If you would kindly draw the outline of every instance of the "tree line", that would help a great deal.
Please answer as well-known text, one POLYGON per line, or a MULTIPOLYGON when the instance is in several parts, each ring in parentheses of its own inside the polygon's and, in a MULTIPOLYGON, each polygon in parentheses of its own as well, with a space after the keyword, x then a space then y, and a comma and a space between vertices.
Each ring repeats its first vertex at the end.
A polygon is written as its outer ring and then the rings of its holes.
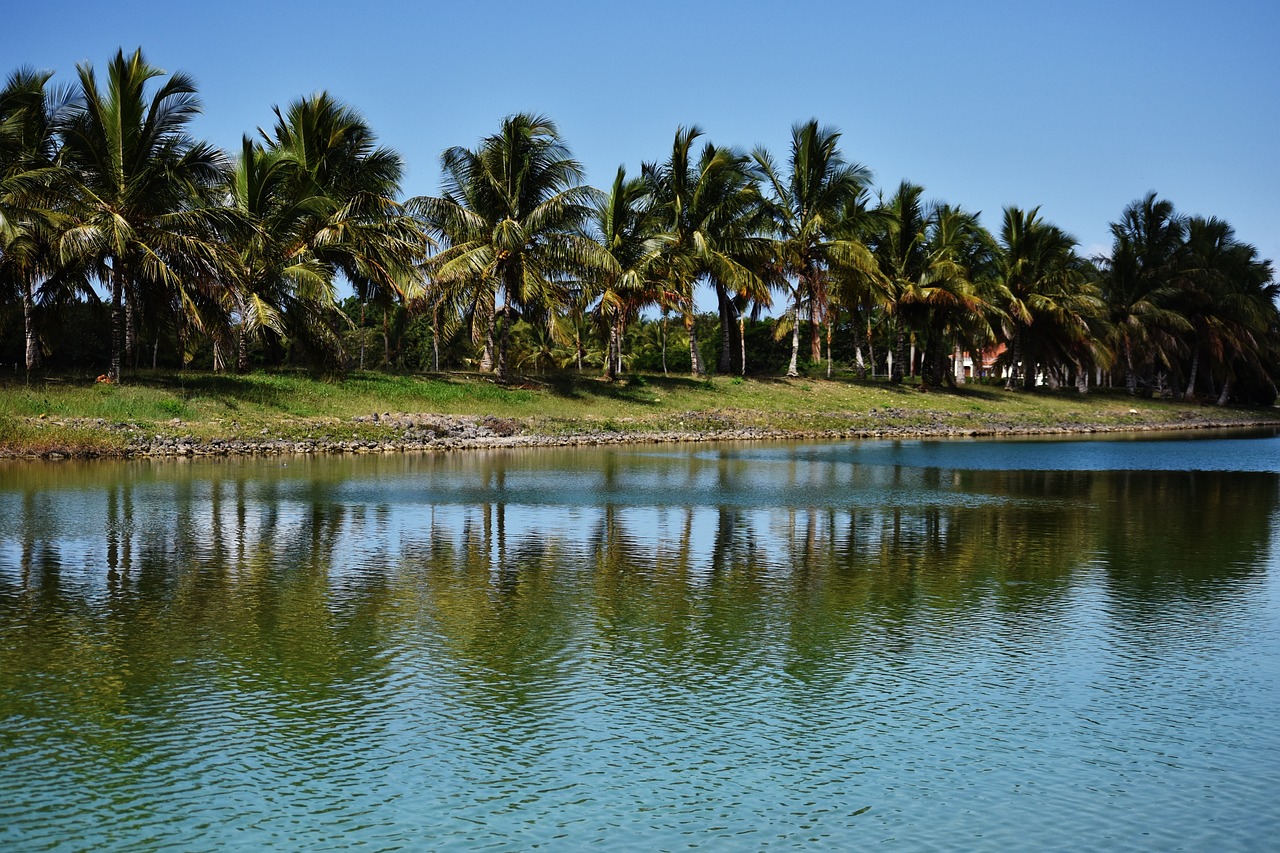
POLYGON ((963 378, 962 364, 1011 388, 1109 386, 1216 401, 1272 402, 1275 398, 1280 332, 1273 268, 1222 219, 1184 215, 1153 192, 1130 204, 1113 224, 1110 255, 1084 258, 1074 238, 1032 209, 1006 207, 998 234, 985 229, 974 211, 928 198, 918 184, 876 189, 870 170, 842 156, 839 131, 812 121, 795 125, 786 157, 710 143, 696 126, 677 128, 670 150, 629 176, 621 167, 607 189, 592 188, 553 121, 543 116, 517 113, 473 147, 454 146, 441 154, 442 194, 401 199, 402 163, 353 108, 322 92, 273 109, 274 122, 245 137, 234 156, 194 137, 189 126, 201 107, 193 80, 151 66, 140 51, 115 54, 101 83, 92 65, 81 64, 73 85, 54 86, 51 73, 19 69, 0 90, 0 342, 19 338, 27 372, 70 352, 101 361, 112 383, 149 361, 239 371, 292 361, 336 371, 355 364, 428 370, 470 367, 505 381, 517 372, 576 369, 615 379, 629 370, 748 373, 833 369, 938 387, 963 378), (694 301, 699 287, 714 293, 716 311, 703 315, 694 301), (355 295, 340 299, 344 280, 355 295))

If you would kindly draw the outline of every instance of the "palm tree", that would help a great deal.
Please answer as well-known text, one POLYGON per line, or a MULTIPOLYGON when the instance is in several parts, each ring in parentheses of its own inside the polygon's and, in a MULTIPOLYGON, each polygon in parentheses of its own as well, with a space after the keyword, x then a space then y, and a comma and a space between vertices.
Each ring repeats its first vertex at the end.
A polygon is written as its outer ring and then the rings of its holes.
POLYGON ((731 368, 734 322, 743 313, 732 297, 768 305, 769 288, 757 270, 765 268, 769 242, 758 235, 762 210, 760 192, 753 179, 749 158, 735 150, 707 144, 695 164, 691 155, 693 142, 703 134, 698 127, 677 128, 670 157, 664 164, 645 163, 642 170, 658 209, 665 248, 659 265, 671 291, 678 296, 689 341, 692 375, 705 375, 695 327, 694 286, 704 275, 716 290, 720 311, 722 339, 721 366, 726 372, 731 368))
POLYGON ((266 328, 284 335, 292 322, 298 326, 297 333, 312 351, 336 348, 336 340, 321 342, 330 328, 323 315, 335 300, 332 272, 309 251, 317 220, 322 221, 330 209, 324 197, 296 193, 291 160, 283 151, 266 149, 244 136, 241 155, 233 171, 230 184, 230 204, 249 224, 237 242, 238 260, 234 286, 227 291, 238 319, 236 371, 248 372, 250 336, 266 328))
POLYGON ((237 370, 248 370, 247 342, 250 334, 266 328, 289 337, 332 364, 340 347, 333 326, 336 302, 335 277, 339 272, 352 284, 363 306, 371 301, 384 310, 384 347, 390 349, 385 320, 393 302, 417 296, 415 266, 425 253, 424 235, 396 200, 402 168, 398 154, 377 146, 374 134, 358 114, 324 92, 293 102, 286 111, 276 110, 277 123, 271 134, 263 133, 264 145, 245 138, 231 182, 231 203, 251 227, 242 231, 234 303, 240 319, 237 370))
POLYGON ((812 121, 793 126, 791 152, 785 176, 764 149, 756 149, 752 156, 769 193, 766 208, 776 238, 775 249, 782 275, 795 280, 792 332, 792 353, 788 376, 796 376, 799 341, 799 319, 803 302, 809 303, 811 362, 821 360, 820 328, 827 311, 829 269, 839 268, 846 277, 862 280, 879 278, 879 271, 873 256, 858 237, 871 175, 866 167, 846 162, 837 147, 841 133, 812 121))
POLYGON ((59 167, 57 131, 72 97, 68 89, 50 89, 47 84, 52 75, 23 68, 13 73, 0 93, 0 290, 17 292, 23 311, 26 371, 39 367, 42 355, 36 320, 36 303, 69 268, 58 260, 58 232, 66 226, 66 216, 57 209, 65 201, 59 192, 65 182, 65 171, 59 167))
POLYGON ((1201 361, 1206 361, 1210 378, 1222 379, 1223 387, 1219 402, 1225 404, 1238 365, 1263 365, 1259 355, 1264 346, 1264 340, 1277 321, 1277 308, 1274 300, 1278 292, 1269 262, 1260 260, 1253 246, 1239 242, 1229 224, 1217 218, 1192 217, 1186 220, 1186 239, 1183 247, 1179 286, 1172 300, 1173 307, 1190 325, 1191 363, 1185 396, 1192 396, 1195 392, 1201 361))
POLYGON ((268 140, 270 148, 287 153, 295 172, 295 193, 302 198, 327 199, 327 211, 310 242, 310 249, 319 261, 341 272, 355 290, 363 306, 372 302, 383 311, 384 360, 390 361, 390 341, 387 322, 393 303, 416 297, 421 285, 414 266, 425 255, 427 244, 419 226, 397 200, 404 166, 399 154, 379 144, 367 122, 352 108, 323 92, 293 102, 285 112, 275 109, 276 124, 268 140))
POLYGON ((1019 377, 1027 391, 1035 386, 1038 366, 1053 368, 1068 359, 1079 369, 1088 358, 1103 355, 1090 345, 1097 338, 1092 327, 1103 313, 1103 304, 1095 284, 1085 275, 1087 267, 1075 253, 1076 239, 1038 217, 1038 207, 1027 212, 1012 206, 1005 208, 998 259, 1006 338, 1009 343, 1009 375, 1006 387, 1012 388, 1019 377))
POLYGON ((625 168, 620 166, 609 191, 596 207, 594 225, 603 249, 613 258, 614 264, 601 268, 595 280, 593 290, 598 299, 596 314, 607 329, 608 344, 605 361, 605 377, 611 382, 621 373, 623 333, 627 324, 645 304, 657 302, 661 295, 651 273, 664 245, 657 229, 658 224, 648 185, 643 178, 626 179, 625 168))
POLYGON ((1189 329, 1188 322, 1169 306, 1176 292, 1175 280, 1185 237, 1186 224, 1168 200, 1161 200, 1153 192, 1127 206, 1119 222, 1111 224, 1113 246, 1110 258, 1103 259, 1103 297, 1107 306, 1111 348, 1125 370, 1125 385, 1131 395, 1136 392, 1139 379, 1148 377, 1157 366, 1170 367, 1175 361, 1182 334, 1189 329))
POLYGON ((485 138, 475 150, 454 146, 443 153, 444 196, 414 198, 407 204, 445 246, 427 265, 436 287, 459 294, 453 299, 467 304, 475 340, 483 337, 485 348, 481 370, 493 369, 500 382, 507 379, 507 342, 513 314, 520 311, 549 324, 566 293, 568 277, 611 266, 612 260, 581 231, 590 217, 597 192, 584 185, 582 165, 572 158, 554 123, 540 115, 518 114, 505 118, 498 133, 485 138))
POLYGON ((876 229, 870 242, 881 273, 880 300, 887 316, 892 321, 894 347, 890 378, 892 383, 900 383, 904 376, 907 357, 907 348, 913 314, 918 314, 922 301, 913 297, 919 283, 924 281, 928 271, 927 233, 928 215, 922 200, 923 187, 903 180, 894 195, 876 209, 876 229))
POLYGON ((973 214, 949 205, 923 203, 923 187, 903 180, 896 193, 876 210, 871 242, 882 273, 881 299, 888 319, 893 323, 894 356, 890 380, 901 383, 908 360, 907 341, 913 338, 921 348, 924 383, 940 385, 948 351, 959 337, 981 340, 989 335, 988 317, 993 308, 984 271, 990 261, 991 239, 973 214))
POLYGON ((969 349, 979 349, 994 336, 991 323, 998 312, 995 306, 999 291, 995 286, 993 271, 994 240, 978 220, 977 215, 950 205, 940 204, 933 207, 928 217, 926 241, 926 272, 922 279, 914 283, 902 300, 927 311, 921 323, 924 341, 923 379, 927 384, 942 384, 944 363, 952 347, 967 344, 969 349))
POLYGON ((120 50, 108 66, 106 92, 100 89, 92 66, 78 66, 81 99, 63 129, 63 152, 72 171, 78 224, 69 232, 70 243, 96 260, 111 290, 111 360, 108 377, 120 381, 128 302, 131 318, 144 301, 185 307, 197 324, 203 320, 202 309, 214 304, 200 293, 200 284, 214 280, 227 261, 217 235, 228 230, 234 218, 213 202, 229 168, 221 151, 188 135, 187 126, 200 109, 193 80, 185 74, 173 73, 148 97, 148 83, 166 73, 147 63, 139 50, 127 57, 120 50))

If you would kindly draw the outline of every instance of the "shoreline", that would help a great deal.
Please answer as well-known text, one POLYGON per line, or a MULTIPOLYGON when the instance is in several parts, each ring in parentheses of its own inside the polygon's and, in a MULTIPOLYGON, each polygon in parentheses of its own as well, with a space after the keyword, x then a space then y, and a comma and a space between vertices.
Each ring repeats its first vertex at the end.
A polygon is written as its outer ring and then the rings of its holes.
POLYGON ((821 429, 787 429, 751 426, 648 431, 607 428, 572 429, 565 432, 542 432, 509 418, 430 414, 386 413, 352 418, 353 426, 378 426, 401 434, 397 437, 308 438, 283 437, 254 440, 239 438, 196 439, 190 436, 140 435, 137 424, 104 425, 100 419, 55 420, 27 419, 30 423, 130 433, 126 445, 115 447, 82 446, 54 443, 39 448, 0 446, 0 460, 90 460, 171 459, 202 457, 253 457, 364 454, 437 453, 476 450, 549 448, 591 446, 769 441, 821 441, 947 438, 989 438, 1115 434, 1212 430, 1241 430, 1280 427, 1280 415, 1252 420, 1191 416, 1172 421, 1145 418, 1129 423, 1077 423, 1054 426, 1005 424, 984 426, 935 424, 931 426, 886 423, 882 426, 821 429))

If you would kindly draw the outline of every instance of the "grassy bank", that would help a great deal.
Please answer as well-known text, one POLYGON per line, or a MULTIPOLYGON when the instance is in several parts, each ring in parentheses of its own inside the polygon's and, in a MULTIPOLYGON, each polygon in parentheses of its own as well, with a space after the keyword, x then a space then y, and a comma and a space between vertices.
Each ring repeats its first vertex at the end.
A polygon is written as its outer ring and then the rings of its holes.
POLYGON ((7 455, 126 455, 143 440, 170 439, 201 445, 216 441, 304 440, 326 444, 353 440, 387 442, 403 438, 402 424, 369 418, 376 413, 426 413, 497 418, 524 435, 560 436, 607 433, 700 433, 749 430, 805 435, 870 432, 905 434, 997 433, 1070 429, 1138 429, 1274 422, 1280 414, 1276 409, 1223 409, 1190 403, 1134 398, 1118 392, 1008 392, 996 387, 972 385, 944 391, 857 381, 714 378, 698 382, 685 377, 642 376, 611 385, 592 378, 532 379, 516 386, 500 386, 476 376, 398 376, 362 371, 338 381, 297 374, 214 375, 161 372, 136 375, 126 385, 112 386, 70 377, 0 384, 0 451, 7 455))

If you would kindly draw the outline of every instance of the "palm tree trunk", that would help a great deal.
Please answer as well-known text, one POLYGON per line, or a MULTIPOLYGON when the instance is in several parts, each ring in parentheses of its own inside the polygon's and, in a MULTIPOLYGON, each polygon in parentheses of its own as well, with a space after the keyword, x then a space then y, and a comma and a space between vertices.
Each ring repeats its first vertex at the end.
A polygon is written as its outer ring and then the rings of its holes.
POLYGON ((609 330, 609 338, 606 359, 606 379, 611 382, 616 380, 620 371, 620 319, 615 317, 611 319, 609 330))
POLYGON ((661 323, 661 355, 662 367, 664 376, 668 375, 668 370, 666 354, 667 352, 667 315, 664 307, 661 323))
POLYGON ((696 378, 704 376, 705 372, 699 349, 696 328, 696 319, 691 309, 684 312, 684 322, 688 336, 691 362, 691 375, 696 378))
POLYGON ((790 362, 787 372, 788 377, 798 377, 798 354, 800 343, 800 322, 801 300, 800 290, 797 289, 793 316, 792 341, 790 362))
POLYGON ((826 374, 828 379, 832 378, 833 368, 832 335, 833 318, 829 317, 826 326, 827 371, 826 374))
POLYGON ((1046 384, 1050 389, 1055 391, 1059 390, 1062 384, 1062 374, 1060 365, 1051 365, 1046 368, 1045 373, 1046 384))
POLYGON ((738 335, 740 350, 740 375, 745 376, 746 368, 745 320, 743 315, 739 312, 738 317, 738 335))
POLYGON ((622 347, 624 343, 626 327, 626 315, 620 314, 617 319, 616 344, 615 353, 616 363, 615 376, 619 376, 623 371, 623 364, 622 347))
POLYGON ((1222 391, 1217 400, 1217 405, 1220 407, 1226 405, 1230 398, 1231 382, 1230 376, 1225 379, 1222 391))
POLYGON ((1193 359, 1190 370, 1189 380, 1184 393, 1184 397, 1189 398, 1193 397, 1197 375, 1198 365, 1200 354, 1200 337, 1198 331, 1196 337, 1193 352, 1193 359))
POLYGON ((250 365, 249 360, 249 335, 248 330, 243 320, 238 330, 238 347, 236 371, 240 374, 245 374, 249 372, 250 365))
POLYGON ((1123 343, 1123 349, 1126 366, 1126 389, 1128 394, 1132 395, 1136 394, 1137 382, 1137 376, 1133 364, 1131 344, 1126 337, 1123 343))
POLYGON ((943 336, 938 329, 928 344, 930 383, 939 388, 944 384, 945 370, 945 353, 943 336))
POLYGON ((483 352, 479 366, 479 370, 486 373, 494 370, 495 356, 495 336, 497 319, 496 314, 496 301, 489 306, 488 315, 486 319, 486 333, 483 352))
POLYGON ((732 374, 733 340, 733 317, 732 306, 728 296, 723 287, 717 282, 715 286, 717 296, 722 338, 718 372, 723 375, 732 374))
POLYGON ((124 342, 123 274, 123 270, 114 267, 111 274, 112 303, 111 320, 111 353, 108 380, 113 383, 119 383, 121 379, 122 365, 122 354, 124 342))
POLYGON ((433 372, 439 373, 440 368, 439 328, 440 322, 440 311, 438 303, 432 307, 432 344, 433 372))
POLYGON ((40 367, 42 356, 39 338, 35 326, 35 307, 34 282, 28 282, 23 286, 22 291, 25 349, 25 368, 28 373, 40 367))
POLYGON ((1019 372, 1021 365, 1021 348, 1022 338, 1021 327, 1019 327, 1013 336, 1011 342, 1012 347, 1009 353, 1009 363, 1008 374, 1005 386, 1005 390, 1013 390, 1016 386, 1019 376, 1019 372))
POLYGON ((388 311, 384 309, 383 314, 383 329, 384 351, 384 366, 390 369, 391 363, 391 353, 388 316, 388 311))
POLYGON ((494 317, 498 325, 497 332, 497 343, 495 364, 494 368, 495 378, 500 382, 506 382, 508 378, 507 361, 509 338, 509 327, 508 306, 504 305, 496 314, 501 314, 500 318, 494 317))
POLYGON ((870 375, 873 380, 876 375, 876 360, 872 324, 870 316, 868 315, 866 332, 867 354, 867 358, 870 369, 870 375))
POLYGON ((904 377, 904 367, 907 361, 908 354, 907 336, 905 330, 899 328, 896 333, 895 348, 890 377, 890 381, 895 384, 900 384, 904 377))
POLYGON ((365 366, 366 338, 365 332, 366 304, 363 300, 361 303, 361 311, 359 327, 360 343, 359 370, 364 370, 365 366))
POLYGON ((125 318, 126 328, 125 347, 126 361, 133 369, 137 369, 137 301, 136 294, 130 294, 127 289, 124 295, 125 318))
POLYGON ((820 365, 822 360, 821 341, 822 305, 818 296, 816 284, 809 284, 810 300, 810 324, 811 364, 820 365))

